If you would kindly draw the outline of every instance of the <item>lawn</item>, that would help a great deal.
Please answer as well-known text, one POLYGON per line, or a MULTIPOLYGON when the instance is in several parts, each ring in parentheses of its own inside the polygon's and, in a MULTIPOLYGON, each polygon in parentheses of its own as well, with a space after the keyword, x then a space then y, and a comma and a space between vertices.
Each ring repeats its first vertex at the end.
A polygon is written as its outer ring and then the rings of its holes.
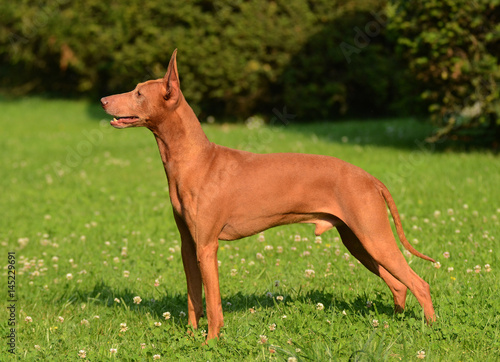
POLYGON ((210 140, 227 146, 259 152, 300 152, 332 155, 362 167, 383 181, 389 187, 400 211, 408 239, 420 251, 439 261, 435 264, 407 255, 411 267, 430 284, 438 320, 431 328, 424 323, 422 309, 409 292, 405 314, 393 315, 392 295, 381 279, 371 274, 348 253, 334 229, 315 239, 312 225, 290 225, 234 242, 221 242, 218 256, 225 324, 220 340, 201 347, 208 322, 202 317, 200 330, 188 336, 186 288, 180 253, 180 239, 173 220, 165 175, 153 136, 146 129, 116 130, 107 124, 108 118, 96 103, 30 98, 17 101, 1 101, 0 177, 0 247, 4 268, 0 321, 2 337, 15 333, 15 355, 9 354, 8 338, 2 338, 0 360, 78 361, 219 360, 346 360, 361 361, 404 360, 457 361, 496 361, 500 353, 500 293, 498 248, 500 241, 500 158, 486 151, 464 153, 422 143, 430 127, 411 119, 381 120, 376 122, 350 121, 269 127, 253 123, 255 127, 233 124, 203 124, 210 140), (16 270, 15 288, 8 288, 8 264, 16 270), (15 306, 15 322, 6 307, 15 306))

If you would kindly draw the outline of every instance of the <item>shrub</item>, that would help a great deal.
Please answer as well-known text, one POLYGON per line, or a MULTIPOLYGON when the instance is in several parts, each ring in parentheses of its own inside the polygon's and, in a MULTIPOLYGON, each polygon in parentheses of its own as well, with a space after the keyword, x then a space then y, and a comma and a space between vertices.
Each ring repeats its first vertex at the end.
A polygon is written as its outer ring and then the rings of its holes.
POLYGON ((411 71, 420 83, 421 97, 427 101, 429 112, 436 123, 442 128, 428 140, 435 141, 445 137, 457 137, 467 131, 467 138, 474 136, 483 137, 487 135, 496 143, 500 137, 499 117, 500 113, 500 68, 499 64, 500 46, 500 0, 494 0, 447 0, 407 1, 401 0, 394 3, 389 9, 392 20, 389 24, 389 29, 397 43, 399 54, 407 60, 411 71))
POLYGON ((0 50, 2 89, 21 94, 32 92, 49 92, 67 95, 89 94, 96 96, 127 90, 135 83, 162 76, 173 48, 179 47, 179 69, 184 92, 197 111, 205 115, 212 114, 245 117, 256 112, 270 114, 273 107, 286 106, 305 120, 332 117, 353 109, 373 113, 385 112, 391 97, 392 64, 385 62, 388 54, 383 35, 375 37, 360 54, 353 54, 350 64, 339 47, 343 40, 354 38, 356 25, 363 28, 370 20, 370 11, 382 8, 383 1, 318 0, 313 2, 302 0, 207 1, 199 0, 181 2, 152 0, 147 2, 133 0, 105 3, 99 0, 49 0, 37 6, 26 0, 0 3, 0 50))

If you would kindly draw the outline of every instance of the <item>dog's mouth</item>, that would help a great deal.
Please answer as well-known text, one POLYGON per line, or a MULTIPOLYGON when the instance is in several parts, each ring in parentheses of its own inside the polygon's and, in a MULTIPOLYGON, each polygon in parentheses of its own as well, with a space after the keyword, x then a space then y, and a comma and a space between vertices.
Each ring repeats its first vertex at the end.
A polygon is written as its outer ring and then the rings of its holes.
POLYGON ((110 123, 113 127, 118 128, 124 128, 129 127, 134 125, 139 121, 139 117, 135 116, 130 116, 118 117, 116 115, 110 123))

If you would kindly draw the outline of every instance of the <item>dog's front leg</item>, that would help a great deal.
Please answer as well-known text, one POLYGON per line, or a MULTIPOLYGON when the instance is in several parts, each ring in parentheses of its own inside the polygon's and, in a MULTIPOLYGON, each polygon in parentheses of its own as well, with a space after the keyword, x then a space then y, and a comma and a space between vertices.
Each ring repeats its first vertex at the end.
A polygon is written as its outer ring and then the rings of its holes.
POLYGON ((181 251, 182 259, 187 282, 188 304, 188 323, 195 329, 197 329, 199 320, 203 314, 202 289, 202 280, 197 258, 196 246, 189 230, 185 223, 178 215, 174 215, 181 237, 182 244, 181 251))
POLYGON ((206 240, 198 241, 197 248, 197 254, 201 273, 205 291, 206 304, 208 324, 208 330, 207 341, 211 339, 219 337, 220 330, 223 326, 223 316, 219 284, 218 265, 217 255, 218 245, 218 241, 217 237, 206 240))

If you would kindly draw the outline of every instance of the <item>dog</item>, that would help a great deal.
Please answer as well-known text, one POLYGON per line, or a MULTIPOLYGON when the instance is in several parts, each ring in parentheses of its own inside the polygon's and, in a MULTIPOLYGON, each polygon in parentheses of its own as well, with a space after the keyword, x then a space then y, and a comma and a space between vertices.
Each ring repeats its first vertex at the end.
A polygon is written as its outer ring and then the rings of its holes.
POLYGON ((436 320, 429 285, 410 268, 398 247, 388 218, 387 207, 392 215, 400 241, 407 250, 420 258, 434 262, 431 258, 415 250, 406 239, 394 200, 383 183, 362 169, 334 157, 292 153, 258 154, 228 148, 210 142, 204 133, 198 119, 181 92, 176 58, 177 48, 173 53, 164 78, 138 84, 133 91, 101 98, 101 104, 105 111, 115 118, 109 123, 116 128, 147 127, 155 136, 168 181, 170 198, 174 216, 182 241, 181 254, 187 282, 188 322, 195 330, 203 313, 202 290, 204 286, 208 327, 207 341, 219 337, 223 322, 217 255, 219 240, 229 241, 253 235, 275 226, 294 223, 314 223, 316 237, 335 226, 345 246, 366 268, 383 279, 393 294, 395 311, 400 313, 405 307, 407 288, 414 294, 424 311, 425 318, 429 324, 436 320))

